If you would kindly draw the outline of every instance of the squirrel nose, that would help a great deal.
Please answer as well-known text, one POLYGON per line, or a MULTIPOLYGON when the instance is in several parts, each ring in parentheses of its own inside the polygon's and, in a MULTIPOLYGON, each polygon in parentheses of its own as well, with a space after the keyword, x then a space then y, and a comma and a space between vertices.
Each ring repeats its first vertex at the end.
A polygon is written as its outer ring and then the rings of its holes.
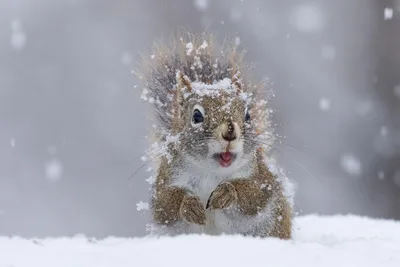
POLYGON ((235 131, 234 126, 230 121, 228 124, 228 128, 226 132, 222 134, 223 139, 229 142, 234 141, 237 137, 235 131))

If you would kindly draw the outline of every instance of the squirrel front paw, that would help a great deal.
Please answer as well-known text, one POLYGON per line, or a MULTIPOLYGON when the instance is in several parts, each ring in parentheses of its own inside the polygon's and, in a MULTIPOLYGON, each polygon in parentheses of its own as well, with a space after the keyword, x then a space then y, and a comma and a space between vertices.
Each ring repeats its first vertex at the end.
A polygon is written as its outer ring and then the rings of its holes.
POLYGON ((206 220, 205 211, 205 210, 200 200, 197 196, 190 196, 186 195, 183 199, 180 208, 180 215, 183 220, 189 223, 199 224, 200 225, 204 225, 206 220))
POLYGON ((224 183, 219 184, 216 188, 211 194, 207 202, 206 209, 214 210, 217 209, 223 209, 227 208, 237 201, 238 196, 235 188, 232 184, 228 182, 224 182, 224 183))

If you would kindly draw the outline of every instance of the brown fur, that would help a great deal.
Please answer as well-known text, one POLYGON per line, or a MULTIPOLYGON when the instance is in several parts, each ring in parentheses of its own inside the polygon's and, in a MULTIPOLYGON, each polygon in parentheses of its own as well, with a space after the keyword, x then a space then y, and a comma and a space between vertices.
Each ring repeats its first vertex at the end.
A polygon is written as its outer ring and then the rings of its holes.
POLYGON ((153 217, 156 222, 167 225, 172 224, 181 219, 180 215, 180 211, 181 205, 183 199, 186 194, 184 189, 176 187, 169 187, 165 186, 168 182, 169 178, 171 175, 171 171, 170 167, 167 163, 167 159, 164 158, 161 162, 156 181, 152 204, 153 206, 153 217))
MULTIPOLYGON (((201 225, 205 223, 205 209, 213 210, 229 208, 233 205, 237 205, 239 211, 245 216, 256 216, 259 211, 265 208, 272 196, 277 197, 278 201, 274 211, 272 230, 268 232, 260 230, 258 235, 263 237, 270 236, 286 239, 291 238, 292 220, 292 210, 284 195, 282 186, 264 163, 263 152, 260 147, 257 151, 254 164, 252 176, 221 183, 217 186, 210 195, 207 203, 201 203, 198 197, 194 196, 184 188, 174 187, 169 186, 171 178, 175 172, 179 172, 179 157, 191 146, 182 137, 183 148, 172 144, 167 145, 173 161, 168 160, 166 156, 162 156, 152 199, 153 218, 157 223, 168 226, 180 221, 184 221, 201 225)), ((196 81, 207 83, 229 77, 237 90, 237 94, 245 90, 252 93, 256 96, 261 94, 261 86, 252 84, 248 75, 249 68, 244 67, 242 59, 244 54, 236 52, 236 48, 230 43, 221 49, 221 56, 214 56, 215 50, 213 36, 205 35, 191 35, 174 44, 172 50, 163 46, 158 46, 155 50, 156 61, 148 65, 147 74, 139 76, 146 77, 146 86, 154 98, 165 104, 155 108, 162 131, 157 131, 156 140, 165 141, 164 132, 176 134, 183 133, 190 122, 185 121, 185 112, 187 112, 190 99, 183 100, 183 92, 192 90, 189 82, 196 81), (199 47, 204 40, 208 41, 208 45, 201 54, 186 55, 185 44, 190 40, 194 47, 199 47), (196 57, 200 57, 203 63, 203 67, 193 68, 196 57), (212 68, 216 63, 217 69, 212 68)), ((207 96, 203 97, 201 104, 213 117, 206 117, 203 124, 206 129, 214 129, 213 133, 216 139, 222 138, 233 118, 243 118, 244 103, 238 98, 232 100, 229 115, 221 109, 229 96, 222 92, 220 97, 216 98, 207 96)), ((268 115, 265 110, 265 102, 253 103, 251 110, 256 135, 263 134, 268 126, 268 115)), ((243 129, 244 120, 235 120, 239 128, 243 129)))
POLYGON ((244 214, 242 215, 254 216, 265 207, 272 192, 278 195, 278 207, 276 208, 274 218, 276 222, 271 232, 262 233, 262 236, 271 236, 283 239, 290 239, 292 230, 292 210, 287 200, 283 195, 281 185, 277 182, 276 178, 268 169, 263 162, 263 156, 261 152, 257 152, 257 165, 254 173, 252 177, 240 179, 237 179, 233 181, 221 183, 211 194, 207 206, 211 209, 225 209, 234 203, 238 205, 239 210, 244 214), (263 185, 264 190, 260 189, 260 185, 263 185))

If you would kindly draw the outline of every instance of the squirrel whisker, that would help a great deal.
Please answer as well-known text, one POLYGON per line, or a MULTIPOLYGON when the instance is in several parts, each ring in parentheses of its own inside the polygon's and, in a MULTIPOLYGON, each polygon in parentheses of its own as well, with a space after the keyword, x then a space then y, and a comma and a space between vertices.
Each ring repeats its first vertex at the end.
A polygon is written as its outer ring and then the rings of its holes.
POLYGON ((164 152, 161 152, 157 154, 149 160, 147 161, 143 164, 135 171, 134 172, 128 179, 129 180, 130 180, 142 169, 147 165, 165 154, 164 152))
MULTIPOLYGON (((306 171, 309 173, 314 180, 320 182, 317 177, 320 177, 310 169, 308 165, 306 165, 299 160, 299 159, 294 156, 290 154, 289 155, 290 157, 306 171)), ((286 144, 278 143, 282 146, 277 146, 273 144, 265 142, 254 141, 257 142, 260 144, 268 146, 271 148, 275 149, 279 152, 283 152, 282 149, 291 148, 297 149, 294 147, 289 146, 286 144)), ((309 156, 303 152, 299 150, 299 152, 302 152, 305 156, 309 156)))

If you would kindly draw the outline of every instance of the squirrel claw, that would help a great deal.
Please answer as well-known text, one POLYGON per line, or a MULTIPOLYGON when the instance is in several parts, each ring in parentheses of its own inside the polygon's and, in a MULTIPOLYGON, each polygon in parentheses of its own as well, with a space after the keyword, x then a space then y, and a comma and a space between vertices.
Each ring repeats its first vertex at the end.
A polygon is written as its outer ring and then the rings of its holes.
POLYGON ((182 202, 180 209, 180 214, 182 219, 187 222, 201 225, 205 225, 206 218, 205 214, 205 210, 198 197, 194 196, 185 196, 182 202))
POLYGON ((207 202, 206 209, 214 210, 219 209, 223 209, 227 208, 237 201, 237 195, 235 187, 230 183, 229 182, 225 182, 220 184, 219 184, 216 189, 212 192, 207 202))

